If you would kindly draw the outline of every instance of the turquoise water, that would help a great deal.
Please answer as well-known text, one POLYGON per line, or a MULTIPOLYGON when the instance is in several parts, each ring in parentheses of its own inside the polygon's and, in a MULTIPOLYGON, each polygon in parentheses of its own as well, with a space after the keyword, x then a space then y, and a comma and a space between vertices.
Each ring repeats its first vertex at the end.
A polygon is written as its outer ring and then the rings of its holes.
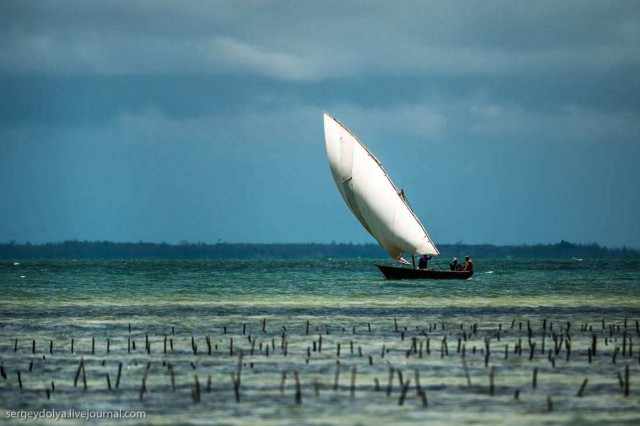
POLYGON ((469 281, 385 281, 371 260, 217 260, 21 261, 0 263, 0 360, 7 377, 0 379, 0 417, 20 425, 21 421, 3 415, 16 410, 145 410, 147 419, 118 421, 127 424, 189 423, 194 424, 337 424, 494 423, 637 423, 640 419, 640 335, 635 321, 640 320, 640 260, 476 260, 477 272, 469 281), (82 358, 88 387, 73 382, 82 358), (398 370, 410 383, 402 406, 398 370), (123 367, 119 389, 108 389, 106 374, 114 386, 119 362, 123 367), (237 402, 232 380, 240 365, 242 378, 237 402), (587 351, 595 334, 599 347, 590 364, 587 351), (617 374, 625 381, 626 365, 629 370, 629 396, 625 396, 617 374), (300 375, 300 404, 296 399, 295 371, 300 375), (580 398, 575 395, 586 377, 589 382, 580 398), (201 387, 200 398, 194 397, 195 375, 201 387), (491 396, 489 375, 493 367, 495 384, 491 396), (540 382, 534 389, 531 383, 535 368, 540 382), (553 338, 566 342, 556 353, 553 338), (171 383, 168 363, 173 366, 175 391, 171 383), (512 353, 520 340, 523 353, 512 353), (469 382, 465 375, 463 360, 468 364, 469 382), (530 359, 530 341, 537 344, 530 359), (391 367, 394 379, 387 393, 391 367), (421 387, 415 387, 417 370, 421 387), (22 390, 16 372, 21 371, 22 390))

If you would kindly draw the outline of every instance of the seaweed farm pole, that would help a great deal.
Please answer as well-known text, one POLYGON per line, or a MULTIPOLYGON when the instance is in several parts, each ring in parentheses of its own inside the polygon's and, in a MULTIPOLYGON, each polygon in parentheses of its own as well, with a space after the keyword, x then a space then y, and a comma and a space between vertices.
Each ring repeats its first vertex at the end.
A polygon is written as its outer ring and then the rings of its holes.
POLYGON ((398 401, 398 405, 402 406, 404 403, 408 389, 410 384, 410 380, 407 380, 402 388, 402 391, 400 397, 398 401))
POLYGON ((351 369, 351 389, 350 393, 352 398, 355 396, 356 378, 357 371, 356 370, 356 365, 354 364, 351 369))
POLYGON ((394 368, 391 366, 389 368, 389 379, 386 393, 388 397, 391 395, 393 380, 393 378, 395 374, 394 368))
POLYGON ((200 385, 197 374, 195 375, 194 376, 194 384, 192 388, 192 397, 195 403, 199 403, 201 398, 200 397, 201 390, 200 385))
POLYGON ((280 391, 281 395, 283 395, 286 381, 287 374, 286 371, 283 371, 281 375, 281 380, 280 391))
POLYGON ((586 387, 588 382, 588 378, 585 378, 577 394, 577 397, 582 397, 584 393, 584 391, 586 387))
POLYGON ((146 384, 147 379, 149 370, 150 368, 150 363, 148 363, 146 368, 142 379, 142 383, 139 396, 139 400, 142 401, 144 393, 147 391, 146 384))
POLYGON ((627 397, 629 396, 629 377, 630 373, 629 368, 629 364, 626 364, 625 367, 625 371, 624 390, 624 396, 627 397))
POLYGON ((243 357, 243 353, 241 349, 239 352, 237 368, 237 381, 239 387, 241 383, 242 365, 243 357))
POLYGON ((237 380, 236 379, 234 374, 232 372, 231 376, 232 382, 234 388, 234 392, 236 401, 236 403, 239 403, 240 401, 240 391, 239 393, 240 382, 237 380))
POLYGON ((491 366, 489 377, 490 381, 489 392, 490 396, 494 396, 494 382, 495 370, 495 366, 491 366))
POLYGON ((119 387, 121 375, 123 365, 122 362, 119 362, 117 375, 115 388, 118 389, 119 387))
POLYGON ((79 379, 81 371, 83 364, 83 359, 82 357, 78 366, 74 380, 74 387, 77 387, 77 383, 79 379))
POLYGON ((471 387, 471 380, 468 367, 466 360, 467 359, 463 357, 462 359, 463 367, 468 388, 469 387, 471 387))
POLYGON ((301 386, 298 372, 294 370, 294 375, 296 386, 295 400, 298 405, 302 403, 301 390, 301 386))

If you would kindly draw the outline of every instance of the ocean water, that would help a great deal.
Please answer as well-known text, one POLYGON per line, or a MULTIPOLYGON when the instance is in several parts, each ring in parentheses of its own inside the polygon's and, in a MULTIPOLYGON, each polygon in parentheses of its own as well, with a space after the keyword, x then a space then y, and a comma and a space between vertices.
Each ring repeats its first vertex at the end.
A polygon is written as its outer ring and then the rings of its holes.
POLYGON ((432 424, 639 424, 640 412, 640 260, 476 260, 476 274, 468 281, 385 281, 371 260, 78 260, 4 261, 0 266, 0 423, 23 424, 20 415, 65 415, 57 424, 87 423, 69 416, 95 416, 91 423, 118 424, 432 424), (145 418, 100 418, 129 411, 144 411, 145 418))

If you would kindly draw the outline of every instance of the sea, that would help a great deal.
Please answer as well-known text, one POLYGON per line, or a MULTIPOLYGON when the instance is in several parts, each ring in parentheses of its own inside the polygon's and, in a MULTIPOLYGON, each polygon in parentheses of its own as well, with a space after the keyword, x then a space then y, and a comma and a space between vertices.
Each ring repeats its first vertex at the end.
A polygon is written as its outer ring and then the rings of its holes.
POLYGON ((546 259, 474 259, 476 273, 465 281, 386 281, 370 259, 254 260, 18 260, 0 260, 0 424, 70 424, 298 425, 607 424, 640 425, 640 260, 546 259))

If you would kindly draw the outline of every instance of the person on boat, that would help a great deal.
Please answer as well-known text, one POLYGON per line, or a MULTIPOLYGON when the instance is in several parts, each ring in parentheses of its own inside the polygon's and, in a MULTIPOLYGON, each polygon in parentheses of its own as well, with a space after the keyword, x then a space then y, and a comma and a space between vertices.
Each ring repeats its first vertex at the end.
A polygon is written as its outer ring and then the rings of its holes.
POLYGON ((459 267, 458 259, 455 256, 449 266, 451 271, 457 271, 459 267))
POLYGON ((474 271, 474 267, 473 262, 469 256, 470 255, 465 255, 466 263, 464 266, 463 270, 466 271, 472 272, 474 271))
POLYGON ((422 269, 426 270, 428 266, 428 262, 431 258, 431 256, 429 255, 424 255, 420 257, 418 265, 418 269, 422 269))

